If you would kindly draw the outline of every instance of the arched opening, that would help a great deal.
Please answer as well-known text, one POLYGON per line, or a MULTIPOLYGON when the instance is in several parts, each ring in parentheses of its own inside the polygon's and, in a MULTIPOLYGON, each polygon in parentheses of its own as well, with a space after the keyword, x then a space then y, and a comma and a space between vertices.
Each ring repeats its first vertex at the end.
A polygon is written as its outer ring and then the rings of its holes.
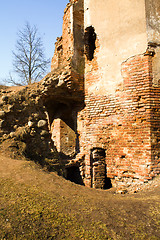
POLYGON ((56 102, 55 100, 51 99, 46 103, 46 108, 48 113, 49 125, 50 127, 51 139, 55 146, 61 157, 62 158, 71 158, 75 155, 77 147, 77 133, 76 128, 77 128, 76 124, 77 124, 76 120, 76 116, 75 112, 73 115, 73 111, 72 108, 69 104, 61 102, 56 102))

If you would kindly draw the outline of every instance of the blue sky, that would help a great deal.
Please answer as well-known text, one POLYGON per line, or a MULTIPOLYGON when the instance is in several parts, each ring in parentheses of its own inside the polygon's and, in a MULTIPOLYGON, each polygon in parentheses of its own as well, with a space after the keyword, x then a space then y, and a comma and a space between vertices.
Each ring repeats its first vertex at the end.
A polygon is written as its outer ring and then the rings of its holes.
POLYGON ((31 25, 36 25, 40 34, 41 34, 45 50, 46 58, 52 58, 54 51, 54 44, 57 37, 61 36, 62 32, 62 24, 63 14, 65 7, 69 0, 0 0, 0 82, 9 75, 9 72, 13 70, 12 65, 12 51, 14 51, 17 38, 17 31, 23 29, 27 20, 31 25))

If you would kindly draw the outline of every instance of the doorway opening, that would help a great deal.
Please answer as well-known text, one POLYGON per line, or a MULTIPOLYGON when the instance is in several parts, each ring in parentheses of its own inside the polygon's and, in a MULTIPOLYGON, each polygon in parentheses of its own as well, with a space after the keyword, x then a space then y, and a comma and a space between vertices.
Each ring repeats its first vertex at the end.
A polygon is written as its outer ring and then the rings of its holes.
POLYGON ((65 170, 67 171, 66 174, 66 179, 71 181, 72 182, 73 182, 80 185, 84 185, 84 183, 81 175, 80 170, 78 166, 72 166, 70 167, 69 167, 65 170))

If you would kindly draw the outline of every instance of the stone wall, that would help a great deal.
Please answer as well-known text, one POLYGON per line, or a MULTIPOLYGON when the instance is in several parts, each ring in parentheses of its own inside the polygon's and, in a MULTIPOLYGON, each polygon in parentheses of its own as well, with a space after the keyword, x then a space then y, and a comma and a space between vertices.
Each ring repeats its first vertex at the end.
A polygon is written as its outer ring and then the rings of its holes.
POLYGON ((82 100, 82 96, 81 92, 74 81, 71 71, 66 68, 61 68, 46 75, 40 82, 21 87, 1 87, 0 92, 0 150, 16 158, 21 158, 25 157, 38 162, 43 165, 47 166, 48 169, 56 169, 60 171, 64 164, 61 160, 62 156, 58 153, 62 153, 63 157, 71 158, 75 153, 76 146, 72 147, 73 141, 75 145, 76 132, 75 130, 76 114, 72 109, 76 108, 75 106, 79 105, 82 100), (53 131, 53 124, 59 117, 61 118, 60 123, 53 131), (54 139, 53 134, 56 133, 56 140, 54 139), (54 132, 56 128, 58 132, 54 132), (68 130, 72 128, 72 132, 68 130), (63 145, 59 144, 63 142, 63 145), (66 139, 64 143, 64 138, 66 139))

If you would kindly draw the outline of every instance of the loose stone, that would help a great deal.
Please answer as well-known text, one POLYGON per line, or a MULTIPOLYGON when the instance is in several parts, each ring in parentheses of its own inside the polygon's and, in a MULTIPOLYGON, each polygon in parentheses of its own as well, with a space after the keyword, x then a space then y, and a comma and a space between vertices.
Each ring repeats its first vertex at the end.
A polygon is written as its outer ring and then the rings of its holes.
POLYGON ((47 122, 46 120, 39 120, 37 126, 39 127, 37 128, 41 128, 45 126, 46 126, 47 122))

